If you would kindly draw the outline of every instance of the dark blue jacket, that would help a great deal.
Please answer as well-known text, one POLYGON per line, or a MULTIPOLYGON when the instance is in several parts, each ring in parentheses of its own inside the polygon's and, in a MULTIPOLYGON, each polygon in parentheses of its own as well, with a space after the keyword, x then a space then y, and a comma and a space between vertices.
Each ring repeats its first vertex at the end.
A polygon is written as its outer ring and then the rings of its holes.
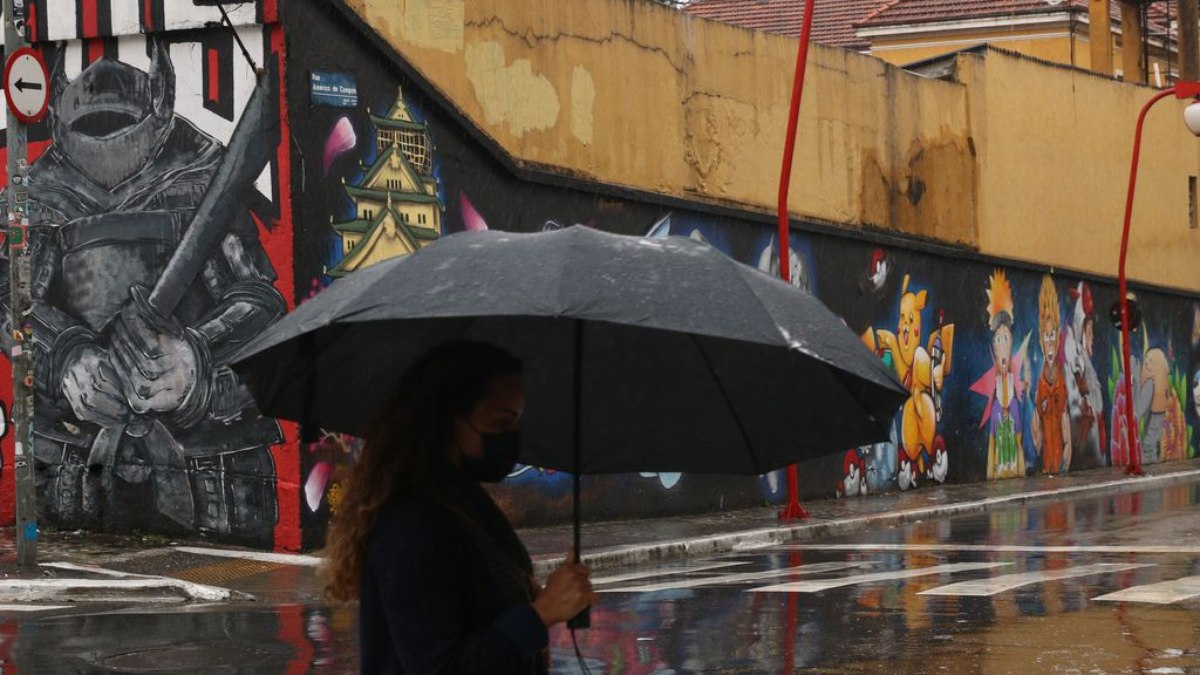
POLYGON ((495 579, 480 559, 462 522, 445 507, 426 496, 410 496, 384 506, 368 543, 360 594, 361 673, 375 675, 523 674, 537 671, 540 653, 548 644, 548 631, 530 604, 507 607, 495 579))

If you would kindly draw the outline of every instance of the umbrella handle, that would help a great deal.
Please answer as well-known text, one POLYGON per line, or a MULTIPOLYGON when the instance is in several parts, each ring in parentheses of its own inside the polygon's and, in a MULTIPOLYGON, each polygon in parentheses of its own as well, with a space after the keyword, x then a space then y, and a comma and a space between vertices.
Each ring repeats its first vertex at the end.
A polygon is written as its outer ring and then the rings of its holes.
POLYGON ((571 629, 586 629, 591 627, 590 618, 590 611, 591 607, 587 607, 574 617, 568 621, 568 627, 571 629))

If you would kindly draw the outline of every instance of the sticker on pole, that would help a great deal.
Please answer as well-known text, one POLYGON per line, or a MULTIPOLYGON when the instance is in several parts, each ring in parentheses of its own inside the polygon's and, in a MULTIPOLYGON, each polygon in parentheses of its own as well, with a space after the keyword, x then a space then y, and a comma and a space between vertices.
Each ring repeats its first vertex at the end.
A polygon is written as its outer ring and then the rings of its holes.
POLYGON ((4 88, 9 108, 20 121, 27 124, 36 123, 45 116, 49 100, 49 73, 43 60, 37 52, 29 48, 22 48, 15 51, 7 60, 4 75, 4 88))

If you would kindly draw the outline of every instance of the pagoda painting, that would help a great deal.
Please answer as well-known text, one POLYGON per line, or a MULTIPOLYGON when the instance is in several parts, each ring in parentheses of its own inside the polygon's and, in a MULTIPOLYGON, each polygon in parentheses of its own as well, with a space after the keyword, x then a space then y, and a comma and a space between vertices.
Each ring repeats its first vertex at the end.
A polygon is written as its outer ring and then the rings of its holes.
POLYGON ((358 186, 343 185, 344 190, 355 205, 355 219, 332 224, 342 243, 342 259, 326 272, 330 277, 338 278, 387 259, 410 254, 438 239, 441 233, 442 206, 437 191, 437 180, 433 174, 433 149, 426 125, 413 119, 404 101, 402 92, 398 92, 395 103, 385 117, 369 116, 376 130, 377 157, 358 186))

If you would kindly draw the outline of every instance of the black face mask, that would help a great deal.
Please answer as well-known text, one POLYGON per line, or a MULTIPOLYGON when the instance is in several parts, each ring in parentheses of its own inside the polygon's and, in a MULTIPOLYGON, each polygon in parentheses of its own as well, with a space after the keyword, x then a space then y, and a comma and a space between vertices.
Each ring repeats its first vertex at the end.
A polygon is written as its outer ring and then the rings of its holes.
POLYGON ((520 431, 514 431, 495 433, 476 432, 481 435, 483 456, 478 458, 462 454, 460 468, 469 479, 484 483, 496 483, 501 481, 511 473, 517 461, 520 447, 520 431))

